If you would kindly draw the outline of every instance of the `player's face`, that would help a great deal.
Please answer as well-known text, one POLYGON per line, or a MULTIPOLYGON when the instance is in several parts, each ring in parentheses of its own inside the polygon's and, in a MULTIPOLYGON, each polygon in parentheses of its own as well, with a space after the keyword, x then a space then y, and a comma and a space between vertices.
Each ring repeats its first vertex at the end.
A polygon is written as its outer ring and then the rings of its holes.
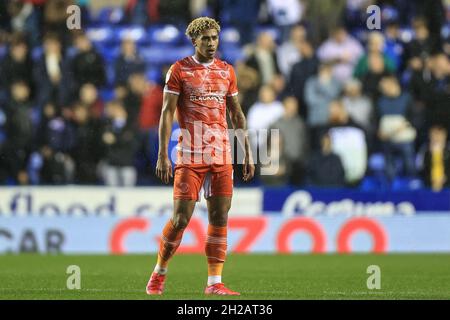
POLYGON ((205 58, 205 59, 209 60, 213 59, 218 47, 219 41, 218 31, 214 29, 208 29, 210 30, 205 30, 202 34, 195 39, 194 44, 198 55, 205 58))

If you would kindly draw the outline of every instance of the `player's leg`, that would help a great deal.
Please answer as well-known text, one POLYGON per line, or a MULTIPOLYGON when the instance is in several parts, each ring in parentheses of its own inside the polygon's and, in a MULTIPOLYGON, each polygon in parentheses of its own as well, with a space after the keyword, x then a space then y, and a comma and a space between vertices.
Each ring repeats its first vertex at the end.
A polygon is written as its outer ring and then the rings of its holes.
POLYGON ((169 261, 175 253, 181 242, 183 233, 189 222, 195 207, 196 200, 186 200, 174 199, 174 211, 172 216, 166 224, 162 233, 157 260, 154 270, 148 283, 146 289, 147 294, 154 295, 154 294, 159 295, 163 293, 165 280, 169 261))
POLYGON ((165 226, 162 233, 156 266, 154 271, 160 274, 166 274, 167 270, 167 266, 169 261, 175 253, 181 242, 184 231, 188 224, 192 216, 195 206, 196 200, 186 200, 174 199, 174 211, 172 216, 165 226))
POLYGON ((209 224, 208 223, 207 237, 205 245, 205 249, 208 265, 208 286, 223 282, 221 277, 224 263, 226 258, 227 244, 227 228, 228 212, 231 206, 231 197, 221 196, 211 196, 207 201, 209 224))
POLYGON ((175 170, 174 185, 174 209, 172 217, 166 224, 163 230, 161 238, 157 261, 154 271, 147 285, 147 294, 161 294, 163 290, 165 278, 167 271, 168 262, 175 253, 181 242, 183 233, 189 222, 193 213, 204 174, 195 170, 184 167, 180 167, 175 170))
POLYGON ((211 196, 207 197, 208 216, 209 222, 205 247, 205 251, 208 263, 208 283, 205 292, 206 294, 229 295, 238 295, 240 294, 225 287, 222 282, 222 272, 224 263, 226 258, 227 246, 227 231, 228 213, 231 207, 233 182, 232 179, 232 169, 230 165, 229 169, 219 172, 211 173, 209 186, 205 184, 207 188, 206 193, 211 196))

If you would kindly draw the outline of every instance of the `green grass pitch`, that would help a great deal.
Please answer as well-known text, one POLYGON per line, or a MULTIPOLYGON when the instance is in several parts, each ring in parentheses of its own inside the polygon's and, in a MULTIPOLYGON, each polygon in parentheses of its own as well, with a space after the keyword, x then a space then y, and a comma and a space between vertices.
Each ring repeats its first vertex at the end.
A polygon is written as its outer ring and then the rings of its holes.
MULTIPOLYGON (((450 254, 402 254, 380 255, 363 254, 355 255, 311 255, 307 254, 285 255, 246 255, 230 254, 225 265, 223 281, 231 288, 241 292, 241 296, 226 299, 255 299, 259 300, 292 299, 450 299, 450 254), (366 272, 368 265, 378 265, 381 270, 381 289, 368 289, 366 283, 369 276, 366 272)), ((67 255, 0 255, 0 299, 195 299, 224 299, 220 297, 205 297, 203 293, 207 274, 205 257, 201 255, 186 255, 180 254, 173 258, 169 267, 165 294, 160 297, 146 296, 145 287, 155 261, 155 255, 126 255, 122 256, 92 255, 75 256, 67 255), (81 269, 81 290, 68 290, 65 283, 70 275, 65 271, 69 265, 78 265, 81 269)))

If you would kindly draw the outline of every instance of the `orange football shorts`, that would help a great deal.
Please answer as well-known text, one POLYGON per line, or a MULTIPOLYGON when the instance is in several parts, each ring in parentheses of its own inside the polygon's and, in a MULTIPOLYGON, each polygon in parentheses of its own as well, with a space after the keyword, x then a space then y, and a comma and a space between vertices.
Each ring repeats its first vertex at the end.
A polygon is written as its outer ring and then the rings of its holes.
POLYGON ((175 166, 174 181, 174 199, 193 200, 200 201, 200 193, 203 188, 205 200, 212 196, 227 196, 231 197, 233 192, 233 168, 231 164, 190 164, 188 165, 178 164, 175 166))

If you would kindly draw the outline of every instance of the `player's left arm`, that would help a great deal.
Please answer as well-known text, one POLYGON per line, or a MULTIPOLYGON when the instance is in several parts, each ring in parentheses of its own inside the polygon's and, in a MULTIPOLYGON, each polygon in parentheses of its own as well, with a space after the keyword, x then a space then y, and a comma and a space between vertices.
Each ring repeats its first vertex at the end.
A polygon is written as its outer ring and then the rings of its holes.
POLYGON ((235 131, 236 136, 241 147, 244 151, 243 176, 243 180, 247 181, 253 178, 255 170, 255 168, 250 146, 247 130, 246 119, 239 102, 237 94, 236 95, 228 96, 227 99, 227 108, 229 112, 232 124, 235 131))

